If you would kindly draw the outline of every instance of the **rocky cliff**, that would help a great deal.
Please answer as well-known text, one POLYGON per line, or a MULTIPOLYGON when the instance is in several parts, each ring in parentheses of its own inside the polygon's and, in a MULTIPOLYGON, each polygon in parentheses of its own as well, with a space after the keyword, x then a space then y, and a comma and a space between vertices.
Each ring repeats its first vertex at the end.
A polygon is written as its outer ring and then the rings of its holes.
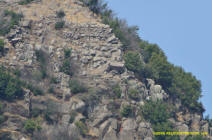
MULTIPOLYGON (((93 13, 79 1, 75 0, 45 0, 39 1, 35 0, 28 4, 20 5, 18 0, 2 0, 0 3, 0 12, 3 16, 5 10, 14 11, 23 15, 19 24, 14 26, 9 33, 0 37, 4 42, 4 54, 0 58, 1 65, 11 70, 18 70, 20 80, 40 89, 44 93, 38 96, 34 91, 27 87, 22 87, 24 91, 24 98, 11 101, 0 99, 3 109, 3 115, 6 119, 0 124, 0 139, 3 140, 35 140, 81 140, 79 139, 89 140, 152 140, 154 131, 150 122, 143 118, 140 111, 140 107, 144 105, 147 100, 151 100, 155 101, 160 100, 169 102, 169 95, 163 90, 162 86, 155 84, 154 80, 148 79, 142 81, 136 78, 134 73, 126 69, 123 57, 122 44, 119 40, 113 33, 111 28, 107 25, 102 24, 99 16, 93 13), (39 124, 39 129, 34 127, 33 131, 28 131, 26 124, 27 120, 33 120, 34 126, 39 124), (70 61, 71 69, 69 73, 61 70, 66 60, 70 61), (135 89, 140 93, 135 98, 128 93, 131 89, 135 89), (62 29, 56 29, 54 25, 62 21, 64 24, 62 29), (64 16, 60 17, 57 14, 60 10, 64 11, 64 16), (71 50, 70 56, 66 53, 71 50), (40 57, 45 59, 38 59, 40 57)), ((206 132, 210 133, 209 129, 208 122, 204 120, 201 113, 192 113, 189 111, 181 111, 177 110, 174 117, 168 118, 174 125, 174 129, 183 132, 206 132)), ((175 107, 181 106, 179 102, 174 102, 175 107)), ((180 136, 180 139, 185 139, 185 136, 180 136)))

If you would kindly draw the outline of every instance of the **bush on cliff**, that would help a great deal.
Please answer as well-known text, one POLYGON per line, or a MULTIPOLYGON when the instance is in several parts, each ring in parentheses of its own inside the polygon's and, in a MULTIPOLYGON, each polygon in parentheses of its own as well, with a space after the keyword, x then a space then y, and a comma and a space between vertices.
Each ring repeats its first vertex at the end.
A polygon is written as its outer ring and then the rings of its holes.
POLYGON ((13 11, 6 10, 5 9, 4 14, 1 18, 0 16, 0 35, 4 35, 3 36, 9 33, 12 28, 16 25, 19 25, 19 22, 23 16, 20 14, 18 14, 13 11))
POLYGON ((3 56, 4 50, 4 40, 1 40, 0 38, 0 52, 3 56))
POLYGON ((21 87, 21 85, 18 79, 12 77, 9 73, 5 72, 7 70, 4 68, 0 68, 0 98, 7 100, 12 100, 14 99, 23 97, 24 92, 23 91, 21 87))

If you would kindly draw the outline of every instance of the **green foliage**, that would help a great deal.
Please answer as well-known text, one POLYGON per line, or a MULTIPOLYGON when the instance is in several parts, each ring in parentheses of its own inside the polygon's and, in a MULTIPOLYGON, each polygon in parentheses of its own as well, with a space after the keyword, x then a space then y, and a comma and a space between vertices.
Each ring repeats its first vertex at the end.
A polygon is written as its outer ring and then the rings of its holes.
POLYGON ((0 115, 0 124, 4 122, 5 120, 5 119, 4 115, 0 115))
POLYGON ((112 85, 112 89, 113 95, 116 95, 114 96, 120 98, 121 96, 122 91, 119 85, 117 84, 113 86, 112 85))
POLYGON ((71 68, 72 68, 71 65, 71 60, 70 62, 71 57, 70 59, 71 53, 72 50, 70 49, 65 49, 64 52, 64 58, 61 68, 60 66, 60 71, 63 72, 68 75, 72 76, 73 74, 73 72, 71 68))
POLYGON ((60 71, 63 72, 68 75, 72 76, 73 74, 71 71, 71 64, 69 59, 65 59, 63 62, 62 66, 60 67, 60 71))
POLYGON ((193 110, 194 111, 198 111, 203 112, 204 110, 202 107, 201 103, 198 102, 198 101, 201 96, 201 82, 197 80, 196 79, 191 73, 186 73, 183 69, 179 67, 175 67, 173 71, 173 78, 171 87, 168 89, 170 94, 175 95, 179 98, 180 98, 183 105, 193 110))
MULTIPOLYGON (((154 131, 157 132, 178 132, 175 130, 173 130, 173 126, 174 127, 172 123, 168 121, 165 122, 159 123, 158 123, 154 125, 153 126, 154 131)), ((162 135, 158 135, 160 136, 154 136, 154 138, 152 139, 157 140, 180 140, 179 136, 162 135)))
POLYGON ((63 10, 61 10, 56 13, 58 18, 62 18, 66 15, 65 14, 63 10))
POLYGON ((148 120, 153 124, 155 124, 164 122, 168 121, 166 120, 171 117, 169 105, 161 101, 158 101, 154 102, 150 100, 151 101, 147 101, 144 105, 144 106, 141 107, 141 110, 142 114, 146 120, 148 120))
POLYGON ((80 81, 74 80, 70 80, 69 84, 71 91, 73 94, 82 93, 87 91, 86 88, 81 84, 83 83, 78 82, 80 81))
POLYGON ((44 56, 45 56, 44 52, 41 50, 36 50, 35 53, 37 61, 44 64, 46 63, 46 60, 44 56))
POLYGON ((147 64, 152 70, 152 78, 164 88, 170 87, 172 81, 173 75, 172 70, 173 66, 169 63, 168 64, 167 59, 163 54, 159 54, 159 55, 155 53, 153 53, 151 58, 150 59, 148 64, 147 64))
POLYGON ((4 40, 1 40, 0 38, 0 52, 3 56, 4 52, 4 40))
POLYGON ((2 116, 3 112, 3 104, 0 103, 0 124, 4 122, 5 120, 5 118, 3 114, 2 116))
POLYGON ((5 16, 1 17, 0 22, 0 35, 4 35, 3 36, 9 33, 12 28, 16 25, 19 25, 19 22, 23 16, 20 14, 18 14, 13 11, 6 10, 4 11, 4 15, 5 16))
POLYGON ((27 120, 24 125, 24 128, 27 132, 32 134, 35 130, 40 130, 41 128, 39 124, 37 124, 39 123, 35 121, 30 119, 31 120, 27 120))
POLYGON ((53 77, 50 79, 50 83, 53 84, 57 84, 58 82, 57 78, 53 77))
POLYGON ((145 41, 141 41, 139 45, 139 47, 143 50, 142 53, 143 57, 144 55, 144 60, 147 64, 148 63, 153 54, 154 53, 158 55, 161 54, 165 56, 163 52, 158 46, 157 44, 151 44, 145 41))
MULTIPOLYGON (((147 101, 141 108, 141 113, 145 120, 147 120, 151 123, 153 128, 155 132, 172 132, 176 130, 173 130, 173 124, 167 120, 172 116, 173 109, 174 108, 169 106, 168 104, 158 100, 159 101, 154 102, 150 100, 151 101, 147 101)), ((156 136, 155 135, 154 140, 179 140, 179 137, 177 136, 170 136, 164 135, 166 136, 156 136)))
POLYGON ((123 117, 127 117, 131 115, 132 113, 132 107, 129 105, 123 105, 123 107, 122 107, 120 112, 123 117))
POLYGON ((4 68, 0 68, 0 98, 7 100, 12 100, 14 99, 23 97, 24 92, 23 91, 21 87, 21 85, 18 79, 12 77, 9 73, 5 72, 5 69, 4 68))
POLYGON ((131 51, 128 52, 124 55, 125 65, 127 68, 128 69, 134 72, 138 72, 138 73, 142 71, 143 67, 143 63, 141 58, 139 54, 139 53, 131 51))
POLYGON ((75 124, 79 129, 80 133, 82 136, 86 136, 88 132, 88 129, 85 123, 81 121, 77 121, 75 124))
POLYGON ((18 69, 14 69, 13 72, 14 75, 18 77, 22 76, 21 75, 21 71, 18 69))
POLYGON ((138 100, 139 98, 139 91, 136 89, 129 89, 128 93, 130 98, 134 100, 138 100))
POLYGON ((4 104, 0 103, 0 114, 4 113, 3 112, 3 105, 4 104))
POLYGON ((20 5, 25 5, 30 3, 35 0, 23 0, 17 3, 20 5))
POLYGON ((47 72, 46 68, 47 69, 46 67, 47 65, 47 61, 45 55, 46 57, 46 53, 44 51, 40 50, 36 50, 35 53, 37 61, 40 63, 40 76, 43 80, 44 79, 48 76, 46 70, 47 72))
POLYGON ((62 29, 64 27, 65 23, 64 21, 59 21, 55 23, 55 29, 58 30, 62 29))
POLYGON ((54 93, 54 89, 51 85, 49 89, 48 88, 48 93, 54 93))
POLYGON ((72 49, 71 49, 67 48, 69 49, 64 49, 64 55, 65 59, 70 58, 72 51, 72 49))
POLYGON ((76 115, 77 117, 77 112, 73 111, 72 111, 70 115, 69 123, 73 123, 75 119, 76 115))
POLYGON ((209 140, 209 139, 202 137, 204 136, 199 135, 197 136, 188 136, 184 139, 187 140, 209 140))

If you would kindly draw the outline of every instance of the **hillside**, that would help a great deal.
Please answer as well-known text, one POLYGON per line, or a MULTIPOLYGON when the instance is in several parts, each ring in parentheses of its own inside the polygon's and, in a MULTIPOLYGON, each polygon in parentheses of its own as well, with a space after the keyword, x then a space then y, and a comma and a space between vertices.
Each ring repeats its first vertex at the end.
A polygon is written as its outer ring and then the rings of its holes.
POLYGON ((180 67, 175 66, 167 61, 166 57, 162 50, 155 44, 151 44, 139 38, 137 34, 137 27, 130 27, 123 21, 113 16, 112 11, 108 9, 106 5, 96 0, 87 1, 82 0, 0 0, 0 63, 2 66, 0 69, 0 140, 154 140, 203 140, 212 139, 212 135, 200 136, 153 136, 154 132, 176 131, 183 132, 201 132, 212 134, 211 121, 203 118, 204 106, 198 101, 201 96, 201 83, 191 73, 187 73, 180 67))

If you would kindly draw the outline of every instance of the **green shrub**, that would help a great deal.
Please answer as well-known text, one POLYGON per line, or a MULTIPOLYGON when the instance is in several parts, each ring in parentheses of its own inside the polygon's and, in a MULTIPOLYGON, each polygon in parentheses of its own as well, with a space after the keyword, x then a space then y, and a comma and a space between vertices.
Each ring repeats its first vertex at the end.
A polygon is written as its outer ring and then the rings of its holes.
POLYGON ((55 23, 55 29, 58 30, 62 29, 64 27, 65 23, 64 21, 59 21, 55 23))
POLYGON ((144 56, 144 60, 147 64, 148 63, 153 54, 154 53, 158 55, 160 54, 164 55, 163 51, 161 50, 157 44, 151 44, 147 42, 143 41, 141 41, 139 45, 142 50, 142 55, 144 56))
POLYGON ((14 69, 13 72, 14 75, 18 77, 22 76, 21 75, 21 71, 18 69, 14 69))
POLYGON ((55 84, 59 83, 57 79, 58 78, 53 77, 50 79, 50 83, 55 84))
POLYGON ((134 100, 138 100, 139 98, 139 91, 136 89, 129 89, 128 93, 130 98, 134 100))
POLYGON ((76 115, 77 117, 77 112, 73 111, 72 111, 70 115, 69 123, 73 123, 75 119, 76 115))
POLYGON ((63 72, 68 75, 72 76, 73 74, 73 72, 71 70, 71 63, 69 59, 65 59, 63 62, 62 66, 60 67, 60 71, 63 72))
POLYGON ((0 103, 0 114, 4 113, 3 112, 3 105, 4 104, 0 103))
POLYGON ((72 76, 73 74, 73 72, 71 68, 72 68, 71 65, 70 57, 71 55, 71 51, 73 50, 69 49, 65 49, 64 52, 64 58, 61 68, 60 66, 60 71, 63 72, 68 75, 72 76))
POLYGON ((0 38, 0 52, 3 56, 4 52, 4 40, 1 40, 0 38))
POLYGON ((193 111, 202 112, 204 111, 204 109, 201 104, 198 101, 201 96, 201 82, 194 77, 191 73, 186 73, 183 69, 179 67, 175 67, 173 71, 173 77, 172 84, 168 90, 171 95, 174 95, 178 97, 181 101, 183 105, 189 108, 193 111))
POLYGON ((17 3, 20 5, 25 5, 30 3, 35 0, 23 0, 17 3))
POLYGON ((47 73, 47 67, 46 69, 47 65, 47 59, 46 61, 47 57, 46 59, 47 55, 44 51, 40 50, 36 50, 35 53, 37 61, 40 63, 40 75, 42 79, 44 79, 48 76, 47 73))
POLYGON ((70 80, 69 85, 72 93, 74 94, 86 92, 86 88, 80 83, 76 80, 70 80))
POLYGON ((72 49, 64 49, 64 55, 65 59, 70 58, 72 51, 72 49))
POLYGON ((119 85, 117 84, 113 86, 112 87, 112 91, 115 96, 116 97, 120 98, 121 96, 122 91, 119 85))
POLYGON ((20 98, 23 97, 24 92, 23 91, 21 87, 21 85, 18 79, 13 78, 11 75, 5 72, 5 69, 1 68, 0 69, 0 98, 8 100, 12 100, 16 98, 20 98))
POLYGON ((19 22, 23 16, 20 14, 18 14, 13 11, 6 10, 4 11, 4 15, 5 16, 1 17, 0 22, 0 35, 4 35, 3 36, 9 33, 12 28, 16 25, 19 25, 19 22))
POLYGON ((80 133, 82 136, 86 136, 88 132, 88 129, 85 123, 81 121, 77 121, 75 124, 79 129, 80 133))
POLYGON ((52 86, 48 89, 48 93, 54 93, 54 88, 52 86))
MULTIPOLYGON (((153 125, 153 128, 155 132, 176 132, 178 131, 173 129, 174 127, 174 126, 171 122, 167 121, 165 122, 158 123, 153 125)), ((152 139, 157 140, 180 140, 179 136, 162 135, 157 135, 159 136, 154 136, 154 138, 152 139)))
POLYGON ((171 117, 171 114, 169 110, 170 110, 169 105, 165 103, 162 101, 158 101, 154 102, 150 100, 151 101, 147 101, 144 105, 144 106, 141 107, 141 110, 142 114, 146 120, 148 120, 153 124, 155 124, 164 122, 168 121, 166 120, 171 117))
POLYGON ((152 76, 155 81, 161 85, 165 89, 171 86, 173 77, 173 71, 172 73, 173 67, 169 62, 168 64, 167 59, 163 54, 159 54, 159 55, 155 53, 153 53, 151 58, 150 59, 148 64, 147 64, 152 70, 152 76))
POLYGON ((35 53, 37 61, 44 64, 46 63, 45 55, 44 51, 40 50, 36 50, 35 53))
POLYGON ((32 134, 35 130, 40 130, 41 128, 39 124, 37 124, 39 123, 33 120, 27 120, 24 125, 24 128, 27 132, 32 134))
POLYGON ((24 87, 29 89, 30 91, 34 93, 35 96, 39 95, 43 95, 44 94, 43 90, 38 87, 33 86, 32 84, 24 83, 23 84, 24 87))
POLYGON ((122 107, 120 112, 123 117, 127 117, 132 114, 132 107, 129 105, 123 105, 123 107, 122 107))
POLYGON ((5 117, 2 115, 0 115, 0 124, 4 122, 5 121, 5 117))
POLYGON ((58 18, 62 18, 66 15, 65 14, 63 10, 59 10, 61 11, 56 12, 58 18))
POLYGON ((126 68, 134 72, 138 72, 138 73, 142 71, 143 67, 143 63, 141 58, 139 54, 139 53, 131 51, 127 52, 124 56, 125 64, 126 68))

